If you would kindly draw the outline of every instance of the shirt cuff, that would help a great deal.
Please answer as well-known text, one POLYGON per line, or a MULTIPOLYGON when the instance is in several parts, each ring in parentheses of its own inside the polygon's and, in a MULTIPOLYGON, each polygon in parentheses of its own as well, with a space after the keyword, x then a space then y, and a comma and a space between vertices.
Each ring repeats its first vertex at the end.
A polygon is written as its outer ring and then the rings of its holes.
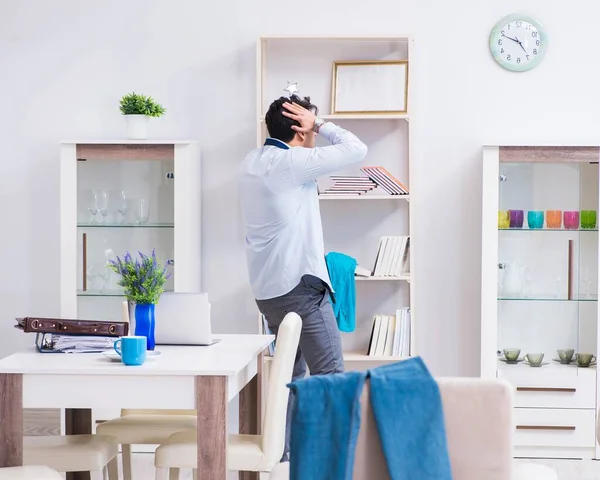
POLYGON ((319 130, 318 134, 323 136, 329 140, 331 136, 335 131, 338 127, 333 123, 329 122, 325 122, 319 129, 319 130))

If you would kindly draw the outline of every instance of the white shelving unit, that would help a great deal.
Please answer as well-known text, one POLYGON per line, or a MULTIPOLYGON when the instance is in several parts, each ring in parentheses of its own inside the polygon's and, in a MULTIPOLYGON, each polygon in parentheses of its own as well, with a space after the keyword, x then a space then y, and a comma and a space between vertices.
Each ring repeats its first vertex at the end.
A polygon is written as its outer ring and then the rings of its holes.
POLYGON ((598 327, 598 285, 599 257, 598 226, 587 228, 582 224, 566 230, 563 211, 578 212, 582 219, 584 209, 600 212, 599 187, 600 147, 568 147, 486 146, 483 150, 481 375, 485 378, 501 378, 509 382, 515 389, 515 456, 538 458, 599 458, 600 451, 595 438, 595 429, 598 410, 598 371, 595 365, 583 368, 573 364, 562 364, 554 360, 559 349, 572 349, 576 352, 598 354, 600 331, 598 327), (545 365, 533 368, 525 363, 505 364, 501 353, 505 349, 520 349, 522 357, 529 353, 543 353, 545 365), (523 211, 523 228, 513 223, 512 228, 500 222, 503 211, 523 211), (528 211, 544 211, 543 228, 529 228, 528 211), (549 222, 548 210, 560 211, 561 224, 557 229, 549 222))
MULTIPOLYGON (((409 129, 410 99, 410 68, 412 40, 405 36, 374 36, 364 37, 342 36, 269 36, 260 38, 257 48, 257 146, 262 146, 267 135, 264 117, 272 101, 288 93, 283 91, 288 82, 298 82, 299 96, 310 96, 312 103, 318 106, 321 118, 335 123, 355 134, 369 146, 369 153, 364 165, 381 165, 410 188, 410 133, 409 129), (332 65, 334 61, 348 61, 353 60, 409 60, 409 93, 407 114, 331 114, 332 65)), ((372 270, 376 257, 380 237, 387 235, 411 235, 411 204, 409 196, 367 195, 357 196, 320 197, 326 252, 335 251, 347 254, 357 259, 360 266, 372 270)), ((396 361, 402 357, 369 357, 367 352, 374 314, 395 314, 397 308, 411 306, 411 352, 415 355, 415 313, 411 302, 414 279, 414 251, 416 239, 411 236, 410 274, 397 277, 357 277, 357 326, 353 333, 342 333, 346 369, 351 370, 369 368, 375 365, 396 361)), ((340 175, 360 175, 359 167, 339 172, 340 175)), ((258 329, 263 330, 261 316, 258 314, 258 329)), ((328 145, 322 138, 318 138, 317 145, 328 145)))
MULTIPOLYGON (((106 267, 107 261, 129 252, 135 257, 139 251, 149 255, 154 248, 160 262, 170 261, 172 277, 165 286, 167 290, 182 292, 201 292, 201 168, 200 147, 196 142, 186 141, 93 140, 64 142, 61 146, 60 181, 61 208, 60 231, 60 274, 61 318, 88 320, 121 320, 124 296, 117 284, 118 277, 106 267), (107 199, 105 206, 94 202, 93 191, 98 192, 107 199), (103 206, 104 215, 95 210, 103 206)), ((106 419, 120 416, 120 411, 94 411, 95 419, 106 419)))

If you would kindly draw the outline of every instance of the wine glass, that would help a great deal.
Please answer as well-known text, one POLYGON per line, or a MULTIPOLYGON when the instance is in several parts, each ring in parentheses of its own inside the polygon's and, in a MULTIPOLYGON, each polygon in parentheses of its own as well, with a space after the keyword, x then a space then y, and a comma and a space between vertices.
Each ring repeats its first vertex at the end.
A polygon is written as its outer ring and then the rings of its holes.
POLYGON ((137 223, 140 225, 147 223, 149 219, 149 201, 145 198, 141 198, 138 200, 137 211, 136 210, 137 223))
POLYGON ((98 210, 102 217, 102 223, 104 222, 106 217, 108 213, 108 200, 109 196, 107 191, 103 189, 95 190, 95 195, 97 200, 97 204, 98 210))
POLYGON ((92 217, 91 223, 94 224, 96 223, 96 216, 99 212, 98 201, 97 191, 93 190, 90 194, 88 204, 88 211, 91 213, 92 217))
POLYGON ((589 268, 585 268, 583 277, 584 285, 585 285, 584 296, 586 298, 590 298, 591 296, 590 292, 591 278, 591 272, 589 268))
POLYGON ((125 190, 121 190, 120 193, 120 200, 118 208, 118 211, 120 215, 120 222, 121 224, 126 223, 127 216, 128 210, 128 201, 127 196, 125 190))

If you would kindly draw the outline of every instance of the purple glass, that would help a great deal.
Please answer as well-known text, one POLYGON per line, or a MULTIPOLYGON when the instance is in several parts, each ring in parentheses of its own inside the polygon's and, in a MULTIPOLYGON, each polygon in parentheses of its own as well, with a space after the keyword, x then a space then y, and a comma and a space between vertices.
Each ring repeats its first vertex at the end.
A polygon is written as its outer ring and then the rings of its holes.
POLYGON ((580 221, 580 216, 579 211, 563 211, 563 220, 564 228, 570 230, 578 230, 580 221))
POLYGON ((521 228, 523 227, 524 219, 524 211, 522 210, 509 210, 510 222, 510 228, 521 228))

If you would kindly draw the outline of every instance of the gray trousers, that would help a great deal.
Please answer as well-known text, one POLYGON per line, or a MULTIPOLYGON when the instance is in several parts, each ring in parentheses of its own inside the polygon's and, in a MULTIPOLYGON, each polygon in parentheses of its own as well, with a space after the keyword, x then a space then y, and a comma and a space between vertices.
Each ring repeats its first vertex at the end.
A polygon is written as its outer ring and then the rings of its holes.
MULTIPOLYGON (((305 275, 294 289, 285 295, 271 299, 256 301, 259 310, 265 317, 272 332, 277 335, 279 326, 288 312, 295 312, 302 318, 302 329, 293 372, 293 381, 302 378, 307 374, 307 365, 311 375, 323 375, 343 372, 344 368, 340 334, 332 307, 330 303, 328 286, 320 279, 310 275, 305 275)), ((290 429, 293 398, 291 394, 288 403, 286 426, 286 439, 283 460, 288 458, 291 433, 290 429)))

